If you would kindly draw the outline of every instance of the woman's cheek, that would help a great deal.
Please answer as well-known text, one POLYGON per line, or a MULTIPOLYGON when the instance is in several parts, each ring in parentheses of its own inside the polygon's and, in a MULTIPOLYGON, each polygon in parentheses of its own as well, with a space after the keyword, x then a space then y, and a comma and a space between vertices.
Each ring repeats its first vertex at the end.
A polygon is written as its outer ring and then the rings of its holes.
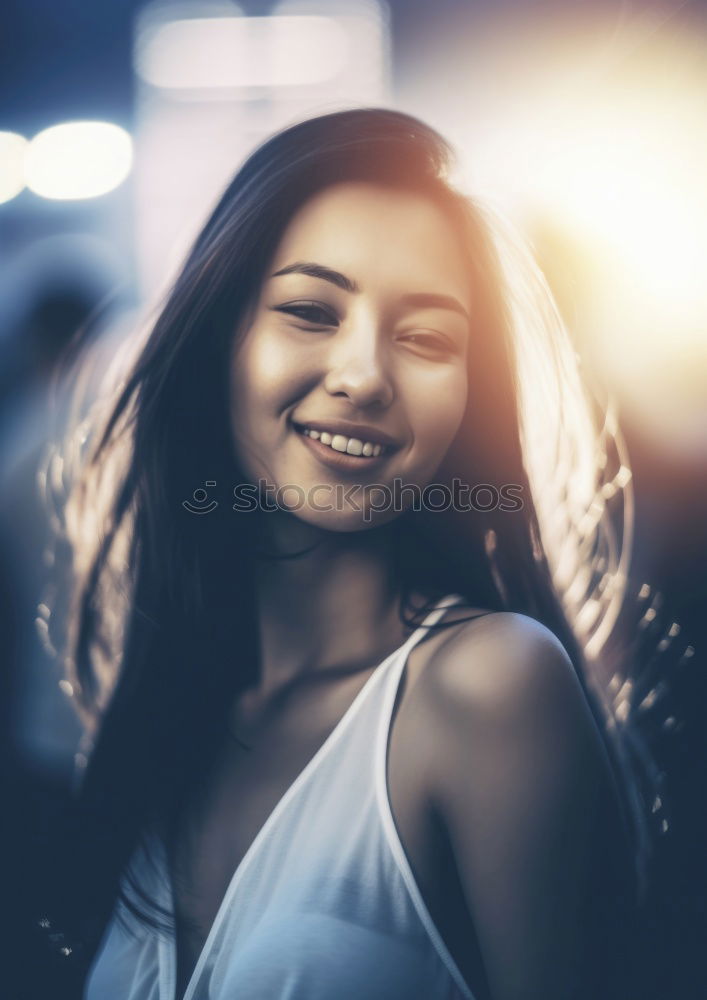
POLYGON ((256 326, 250 330, 247 338, 234 360, 235 369, 232 383, 234 395, 234 410, 241 427, 248 428, 250 433, 258 433, 258 429, 262 429, 264 419, 277 413, 280 400, 287 397, 288 387, 292 385, 295 377, 293 355, 286 342, 265 328, 261 329, 256 326))
POLYGON ((429 387, 424 402, 416 406, 414 411, 419 421, 415 437, 420 447, 420 453, 427 455, 426 465, 437 467, 441 462, 456 436, 465 413, 468 390, 466 372, 453 370, 447 373, 448 377, 440 380, 434 388, 429 387))

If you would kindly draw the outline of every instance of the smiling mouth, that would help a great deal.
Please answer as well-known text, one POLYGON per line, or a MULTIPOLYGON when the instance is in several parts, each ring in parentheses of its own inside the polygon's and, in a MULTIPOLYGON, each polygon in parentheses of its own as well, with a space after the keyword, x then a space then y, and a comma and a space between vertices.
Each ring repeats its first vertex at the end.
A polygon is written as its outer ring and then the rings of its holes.
POLYGON ((328 466, 345 471, 353 471, 375 466, 385 460, 394 449, 387 446, 341 435, 318 431, 293 423, 294 429, 306 447, 321 461, 328 466))
POLYGON ((342 434, 319 430, 301 425, 294 424, 296 430, 301 434, 321 443, 325 447, 342 454, 346 454, 357 457, 378 457, 393 450, 387 446, 380 443, 365 441, 355 437, 350 437, 342 434))

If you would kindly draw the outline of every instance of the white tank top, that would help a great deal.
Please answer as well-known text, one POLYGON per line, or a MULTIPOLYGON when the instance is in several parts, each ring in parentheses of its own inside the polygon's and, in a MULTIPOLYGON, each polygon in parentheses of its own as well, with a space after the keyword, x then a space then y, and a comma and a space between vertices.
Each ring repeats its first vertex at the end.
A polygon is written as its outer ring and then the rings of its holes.
MULTIPOLYGON (((441 599, 416 631, 374 671, 332 732, 280 799, 235 870, 182 999, 175 997, 176 951, 174 936, 139 924, 119 901, 85 983, 84 1000, 362 1000, 473 1000, 473 996, 428 913, 397 832, 390 805, 386 773, 389 732, 397 691, 409 652, 448 607, 464 599, 454 593, 441 599)), ((132 864, 139 882, 173 913, 164 847, 155 838, 157 865, 148 865, 143 848, 137 851, 132 864)))

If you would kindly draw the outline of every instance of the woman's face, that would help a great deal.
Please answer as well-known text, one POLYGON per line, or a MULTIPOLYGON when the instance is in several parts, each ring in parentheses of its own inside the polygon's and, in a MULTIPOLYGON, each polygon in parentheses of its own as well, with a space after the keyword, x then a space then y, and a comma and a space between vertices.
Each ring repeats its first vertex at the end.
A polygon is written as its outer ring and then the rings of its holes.
POLYGON ((237 453, 250 481, 270 487, 269 501, 311 524, 333 531, 351 531, 388 522, 413 502, 409 489, 396 502, 393 481, 425 487, 434 477, 460 425, 466 404, 470 300, 469 278, 457 236, 442 210, 426 197, 368 183, 340 183, 309 199, 289 223, 266 275, 249 327, 236 338, 231 365, 232 425, 237 453))

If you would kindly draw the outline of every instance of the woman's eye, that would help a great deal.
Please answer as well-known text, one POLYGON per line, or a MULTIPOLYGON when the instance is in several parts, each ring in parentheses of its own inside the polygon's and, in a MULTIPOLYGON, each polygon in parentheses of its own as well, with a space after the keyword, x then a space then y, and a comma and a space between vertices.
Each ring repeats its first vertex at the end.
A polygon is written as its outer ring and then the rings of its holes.
POLYGON ((288 314, 300 319, 313 326, 330 326, 338 324, 338 317, 330 310, 316 302, 296 302, 276 307, 276 311, 288 314))
POLYGON ((407 335, 401 339, 407 342, 412 342, 427 351, 439 355, 448 355, 454 353, 455 349, 453 344, 449 342, 446 338, 442 338, 433 334, 428 334, 420 332, 416 332, 407 335))

